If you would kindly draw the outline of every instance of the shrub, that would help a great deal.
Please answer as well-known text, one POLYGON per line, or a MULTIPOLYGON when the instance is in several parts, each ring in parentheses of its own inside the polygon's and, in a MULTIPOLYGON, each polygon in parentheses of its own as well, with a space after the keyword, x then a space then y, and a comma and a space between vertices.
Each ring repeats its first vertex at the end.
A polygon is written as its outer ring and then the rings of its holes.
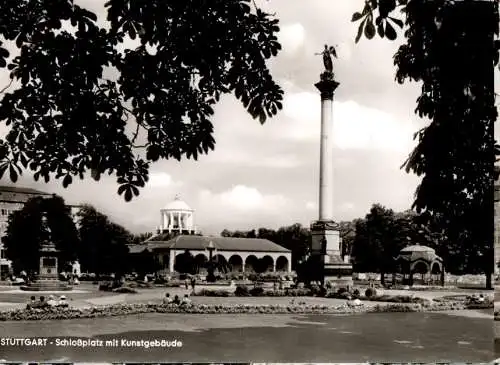
POLYGON ((261 287, 255 287, 251 289, 250 290, 249 292, 251 296, 263 296, 264 294, 264 289, 261 287))
POLYGON ((286 296, 286 291, 284 290, 269 290, 264 292, 264 296, 277 297, 281 297, 286 296))
POLYGON ((137 286, 140 288, 153 288, 153 284, 149 282, 139 281, 137 281, 137 286))
POLYGON ((99 284, 99 288, 97 288, 101 291, 112 291, 112 290, 120 287, 122 285, 118 282, 112 281, 107 281, 99 284))
POLYGON ((136 290, 130 287, 120 287, 112 290, 113 292, 118 293, 136 294, 137 292, 136 290))
POLYGON ((312 294, 310 289, 304 288, 296 288, 292 289, 286 289, 286 291, 285 291, 287 296, 291 296, 295 297, 302 296, 311 296, 312 294))
POLYGON ((361 294, 359 289, 355 288, 357 289, 354 289, 352 293, 352 297, 355 299, 360 298, 361 294))
POLYGON ((235 290, 235 295, 241 297, 250 296, 249 290, 247 286, 245 285, 238 285, 235 290))
POLYGON ((228 297, 232 295, 233 294, 226 290, 216 290, 204 289, 199 292, 198 292, 194 295, 201 296, 220 297, 228 297))
POLYGON ((188 306, 182 306, 167 304, 159 304, 149 303, 147 304, 117 304, 105 306, 78 309, 74 308, 50 308, 25 310, 23 309, 0 311, 0 321, 29 321, 86 318, 98 318, 115 316, 134 315, 146 313, 219 314, 253 314, 257 313, 276 314, 287 314, 291 313, 302 314, 321 314, 375 312, 418 312, 424 310, 437 311, 455 309, 463 309, 464 305, 458 306, 453 303, 429 303, 424 305, 408 303, 401 304, 379 305, 372 307, 355 307, 344 305, 336 306, 312 305, 304 303, 284 305, 242 305, 238 304, 212 305, 195 304, 188 306))
POLYGON ((154 285, 155 284, 159 285, 166 284, 166 282, 167 282, 165 278, 160 276, 161 277, 156 277, 154 281, 154 285))
POLYGON ((178 281, 171 281, 166 283, 165 282, 165 287, 180 287, 181 285, 182 284, 178 281))
POLYGON ((368 299, 369 298, 376 295, 376 290, 373 288, 368 288, 367 290, 366 288, 365 295, 368 299))
POLYGON ((339 287, 341 288, 338 288, 337 293, 338 294, 340 295, 347 292, 347 293, 349 292, 347 288, 343 287, 339 287))
POLYGON ((339 294, 338 293, 338 298, 341 299, 351 300, 352 298, 351 294, 347 291, 343 292, 339 294))
POLYGON ((469 309, 485 309, 494 308, 494 302, 486 298, 483 303, 467 302, 466 304, 466 308, 469 309))

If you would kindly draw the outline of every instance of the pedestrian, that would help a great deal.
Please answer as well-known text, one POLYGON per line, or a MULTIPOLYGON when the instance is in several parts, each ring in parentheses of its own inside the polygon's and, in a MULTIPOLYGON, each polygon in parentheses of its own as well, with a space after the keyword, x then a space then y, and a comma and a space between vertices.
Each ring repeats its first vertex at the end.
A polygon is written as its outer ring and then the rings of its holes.
POLYGON ((179 305, 180 303, 180 299, 178 295, 175 295, 173 302, 173 304, 179 305))
POLYGON ((27 309, 31 309, 36 307, 37 302, 36 301, 36 297, 31 295, 30 300, 27 304, 27 309))
POLYGON ((165 296, 164 300, 163 298, 163 303, 166 304, 172 304, 173 302, 172 298, 170 297, 170 293, 166 293, 165 296))
POLYGON ((191 286, 193 291, 195 291, 196 279, 196 278, 194 275, 191 279, 191 286))
POLYGON ((57 303, 54 296, 52 295, 50 295, 48 300, 47 302, 48 306, 53 307, 54 307, 58 304, 57 303))
POLYGON ((48 306, 47 301, 46 303, 45 298, 44 296, 40 296, 39 300, 37 304, 37 307, 40 308, 44 308, 48 306))
POLYGON ((185 306, 189 306, 191 304, 191 300, 190 300, 188 295, 186 294, 185 294, 183 299, 182 300, 181 305, 185 306))
POLYGON ((69 305, 67 301, 67 300, 66 296, 62 295, 63 296, 60 296, 57 306, 60 307, 68 307, 69 305))
POLYGON ((185 289, 188 290, 189 288, 189 281, 188 277, 186 277, 185 282, 185 289))

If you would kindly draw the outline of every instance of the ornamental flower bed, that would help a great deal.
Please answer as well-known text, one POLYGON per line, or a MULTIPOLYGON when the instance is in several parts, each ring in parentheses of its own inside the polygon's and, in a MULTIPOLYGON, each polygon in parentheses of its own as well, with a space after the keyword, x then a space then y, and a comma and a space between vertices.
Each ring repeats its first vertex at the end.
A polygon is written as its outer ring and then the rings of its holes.
POLYGON ((207 314, 321 314, 325 315, 332 314, 378 313, 395 312, 411 312, 452 310, 465 309, 464 305, 459 303, 439 302, 430 302, 425 304, 406 303, 402 304, 398 303, 386 305, 377 305, 372 307, 358 306, 352 306, 344 304, 338 306, 298 304, 278 305, 256 305, 232 304, 210 305, 200 304, 185 306, 158 304, 122 304, 81 309, 70 308, 58 309, 53 308, 45 309, 25 310, 27 309, 4 311, 0 312, 0 321, 25 321, 48 320, 59 320, 85 318, 97 318, 152 313, 207 314))

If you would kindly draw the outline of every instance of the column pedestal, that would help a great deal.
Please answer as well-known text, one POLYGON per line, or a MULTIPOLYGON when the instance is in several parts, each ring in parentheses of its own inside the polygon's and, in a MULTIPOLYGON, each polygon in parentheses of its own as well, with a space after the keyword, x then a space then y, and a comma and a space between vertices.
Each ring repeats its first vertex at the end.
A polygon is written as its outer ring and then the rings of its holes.
POLYGON ((332 286, 341 287, 353 286, 352 272, 353 274, 352 264, 343 260, 341 256, 340 247, 340 233, 335 222, 331 221, 316 221, 311 224, 312 246, 312 258, 317 266, 319 266, 315 275, 321 283, 326 284, 328 281, 332 286))

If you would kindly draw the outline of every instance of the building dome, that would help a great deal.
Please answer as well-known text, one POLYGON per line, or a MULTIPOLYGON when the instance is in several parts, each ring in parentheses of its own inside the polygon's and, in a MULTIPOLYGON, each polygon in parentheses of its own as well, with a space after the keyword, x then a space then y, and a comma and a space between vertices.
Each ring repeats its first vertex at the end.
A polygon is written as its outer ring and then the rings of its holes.
POLYGON ((410 245, 401 250, 400 253, 399 258, 410 262, 414 262, 418 260, 423 260, 428 262, 432 262, 436 260, 441 261, 443 260, 440 257, 436 255, 435 250, 427 246, 415 245, 410 245))
POLYGON ((410 245, 401 250, 400 252, 405 253, 418 252, 422 252, 435 253, 435 250, 427 246, 415 245, 410 245))
POLYGON ((187 203, 180 199, 179 195, 177 195, 174 200, 166 205, 163 209, 163 210, 170 211, 193 211, 193 210, 187 203))

